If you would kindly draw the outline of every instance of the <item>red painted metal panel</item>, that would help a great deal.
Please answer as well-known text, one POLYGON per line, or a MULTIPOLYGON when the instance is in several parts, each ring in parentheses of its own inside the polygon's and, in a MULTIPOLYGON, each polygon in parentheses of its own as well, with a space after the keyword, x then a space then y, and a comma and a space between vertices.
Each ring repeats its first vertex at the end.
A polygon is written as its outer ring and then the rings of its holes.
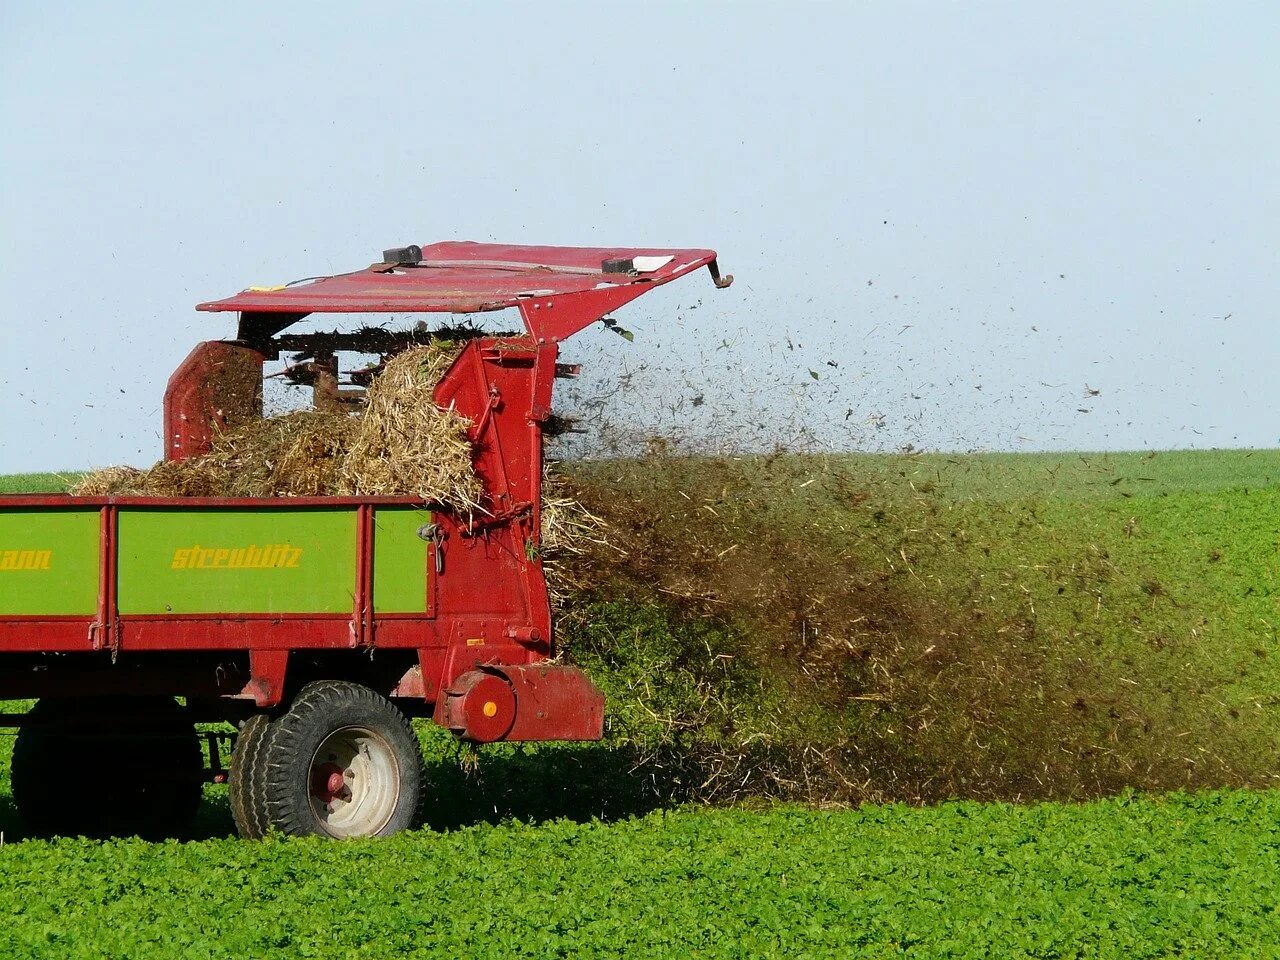
POLYGON ((408 614, 379 614, 376 619, 376 647, 381 648, 410 648, 443 647, 445 643, 444 636, 432 622, 419 616, 408 614))
POLYGON ((576 291, 558 296, 533 298, 519 303, 521 317, 530 333, 540 342, 564 340, 646 292, 652 285, 633 284, 605 289, 576 291))
POLYGON ((392 268, 382 265, 278 288, 247 290, 229 298, 199 304, 197 310, 304 315, 319 312, 482 312, 518 306, 530 333, 539 339, 563 339, 652 288, 669 282, 698 268, 715 264, 716 252, 703 249, 613 248, 527 246, 449 241, 423 246, 421 262, 392 268), (631 261, 638 268, 629 272, 605 272, 605 261, 631 261))
POLYGON ((98 648, 93 641, 95 619, 90 617, 59 617, 35 618, 7 616, 0 618, 0 653, 37 652, 87 652, 98 648))
POLYGON ((244 694, 252 697, 256 705, 264 708, 278 705, 283 698, 289 653, 286 649, 272 651, 252 651, 250 655, 250 668, 251 678, 244 688, 244 694))
POLYGON ((479 743, 489 743, 505 738, 515 720, 517 709, 516 697, 509 681, 501 675, 480 670, 471 670, 459 677, 448 689, 437 710, 441 724, 463 739, 479 743))
POLYGON ((370 268, 273 289, 247 290, 226 299, 198 304, 197 310, 297 313, 332 312, 439 312, 466 313, 516 306, 524 299, 608 288, 635 286, 641 289, 665 283, 715 260, 715 251, 691 249, 546 247, 459 242, 443 242, 423 247, 419 265, 400 266, 389 272, 370 268), (605 260, 651 257, 667 261, 660 268, 640 274, 605 273, 602 267, 605 260))
POLYGON ((511 682, 518 705, 515 722, 505 738, 514 741, 565 740, 598 740, 603 736, 604 713, 604 695, 579 668, 561 665, 540 664, 525 666, 502 665, 494 668, 511 682))
POLYGON ((599 740, 603 734, 604 695, 579 668, 555 664, 515 665, 506 662, 479 666, 460 675, 449 684, 436 706, 435 720, 464 739, 476 742, 562 740, 599 740))
POLYGON ((194 617, 128 617, 120 622, 119 648, 125 652, 148 651, 279 650, 295 649, 329 650, 349 650, 351 646, 351 619, 347 614, 319 616, 298 616, 286 618, 280 616, 194 617))
POLYGON ((263 403, 261 369, 266 357, 248 346, 219 341, 211 341, 197 345, 170 378, 164 396, 164 459, 179 460, 208 453, 216 432, 236 427, 248 419, 261 416, 263 403))

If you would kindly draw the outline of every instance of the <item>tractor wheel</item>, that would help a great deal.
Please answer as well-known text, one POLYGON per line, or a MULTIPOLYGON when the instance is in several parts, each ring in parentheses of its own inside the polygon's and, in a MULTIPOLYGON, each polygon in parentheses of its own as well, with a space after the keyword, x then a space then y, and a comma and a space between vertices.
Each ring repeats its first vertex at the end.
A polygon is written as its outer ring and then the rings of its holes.
POLYGON ((232 788, 241 831, 247 836, 259 836, 271 828, 292 835, 320 835, 340 838, 386 836, 412 826, 417 816, 423 778, 421 748, 407 718, 387 699, 361 685, 340 681, 317 681, 304 686, 286 713, 251 731, 238 771, 243 785, 232 788))
POLYGON ((172 698, 123 698, 41 699, 29 714, 30 722, 21 728, 15 744, 12 762, 12 794, 19 813, 28 826, 37 832, 93 836, 135 835, 158 840, 188 831, 202 799, 203 755, 195 728, 172 698))
POLYGON ((247 839, 262 839, 270 827, 265 818, 264 779, 265 764, 261 761, 263 744, 271 730, 271 720, 266 714, 255 714, 244 723, 237 734, 229 768, 228 785, 230 806, 239 835, 247 839))

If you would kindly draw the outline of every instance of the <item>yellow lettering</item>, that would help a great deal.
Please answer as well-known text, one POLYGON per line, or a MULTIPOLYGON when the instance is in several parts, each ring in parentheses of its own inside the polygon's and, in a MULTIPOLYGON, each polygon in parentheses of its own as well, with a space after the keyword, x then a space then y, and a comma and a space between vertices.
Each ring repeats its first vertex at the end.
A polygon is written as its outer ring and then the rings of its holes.
POLYGON ((0 572, 19 571, 30 571, 47 570, 51 568, 52 560, 52 550, 5 550, 0 552, 0 572))
MULTIPOLYGON (((197 544, 192 547, 175 549, 170 568, 177 570, 206 569, 295 569, 301 566, 303 548, 285 544, 249 545, 245 547, 205 548, 197 544)), ((0 554, 0 570, 18 568, 28 561, 27 552, 10 551, 0 554)), ((51 551, 32 551, 31 564, 47 570, 51 559, 51 551)))

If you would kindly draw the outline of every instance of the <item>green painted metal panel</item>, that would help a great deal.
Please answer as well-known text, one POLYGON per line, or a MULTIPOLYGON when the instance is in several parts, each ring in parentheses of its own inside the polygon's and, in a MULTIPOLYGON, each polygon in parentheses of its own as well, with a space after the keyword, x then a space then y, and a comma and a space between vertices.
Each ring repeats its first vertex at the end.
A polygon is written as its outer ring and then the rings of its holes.
POLYGON ((100 546, 100 513, 98 509, 35 508, 31 509, 0 509, 0 616, 93 616, 96 612, 99 592, 100 546))
POLYGON ((374 515, 374 549, 373 596, 375 613, 424 613, 427 609, 429 565, 431 546, 417 535, 423 525, 433 522, 431 511, 414 508, 378 507, 374 515))
POLYGON ((356 579, 356 508, 221 508, 123 509, 119 514, 118 603, 121 614, 351 613, 356 579))

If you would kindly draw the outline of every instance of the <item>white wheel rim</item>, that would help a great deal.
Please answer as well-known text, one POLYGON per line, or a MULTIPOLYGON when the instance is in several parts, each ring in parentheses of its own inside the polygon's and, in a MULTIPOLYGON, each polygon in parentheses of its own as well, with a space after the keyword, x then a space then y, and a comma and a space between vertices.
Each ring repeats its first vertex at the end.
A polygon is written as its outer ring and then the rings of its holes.
POLYGON ((358 837, 375 835, 385 827, 395 813, 400 797, 400 771, 395 755, 386 739, 368 728, 352 726, 333 731, 318 746, 311 761, 308 780, 312 810, 322 830, 333 837, 358 837))

